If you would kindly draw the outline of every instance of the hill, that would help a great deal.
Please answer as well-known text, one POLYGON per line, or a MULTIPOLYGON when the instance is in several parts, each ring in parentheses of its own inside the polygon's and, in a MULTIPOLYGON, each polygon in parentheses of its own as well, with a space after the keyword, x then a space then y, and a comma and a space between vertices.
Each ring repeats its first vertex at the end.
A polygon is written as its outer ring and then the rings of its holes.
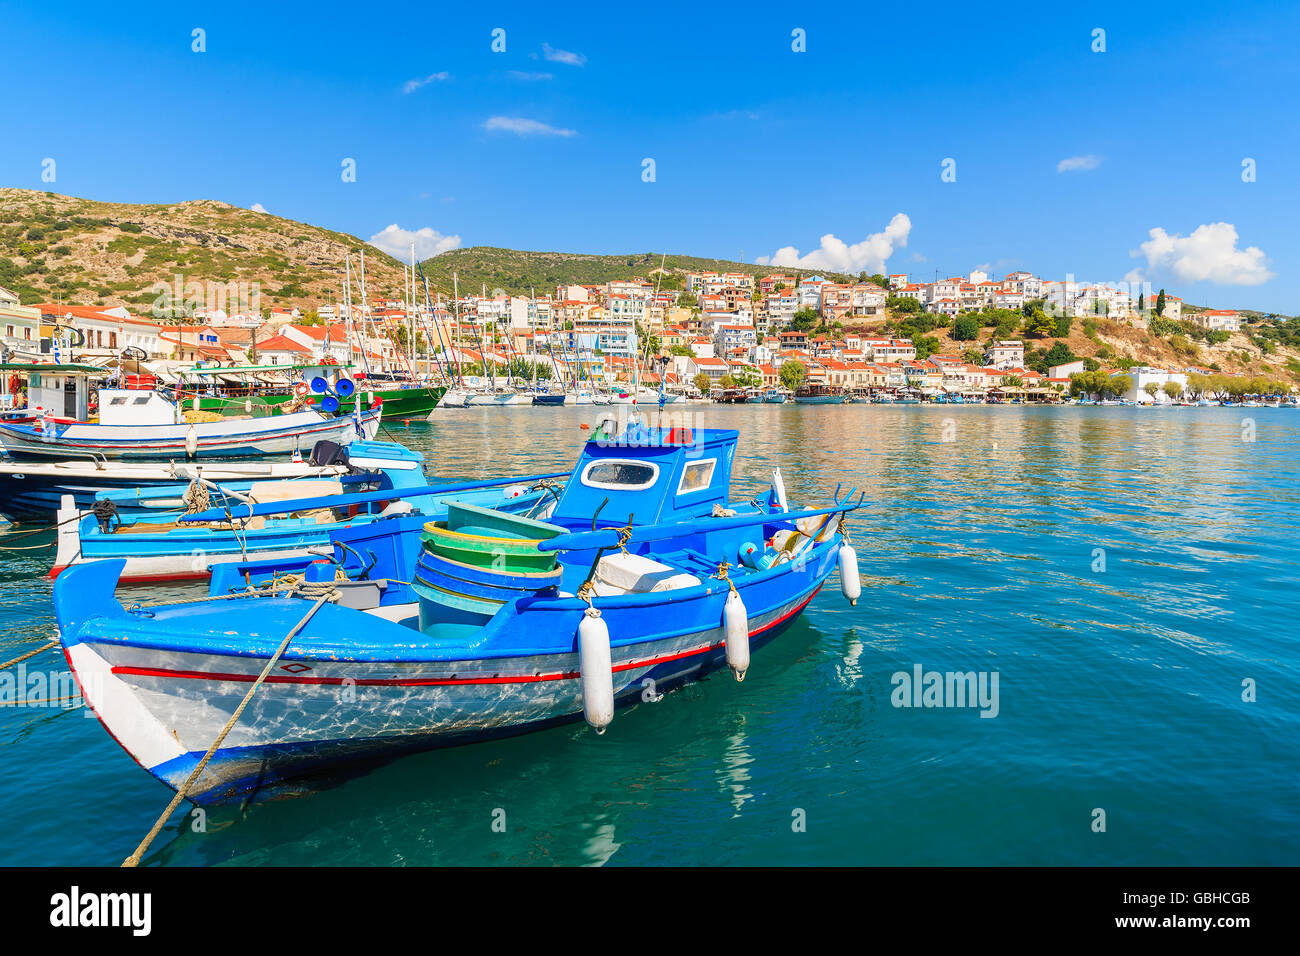
MULTIPOLYGON (((400 297, 403 282, 402 263, 355 236, 212 200, 150 205, 99 202, 40 191, 0 188, 0 283, 28 303, 54 300, 83 305, 123 306, 146 313, 159 296, 150 286, 182 276, 184 281, 260 283, 262 307, 295 305, 308 309, 340 297, 346 252, 366 249, 368 291, 400 297)), ((1190 364, 1300 383, 1300 332, 1283 317, 1244 313, 1249 323, 1222 343, 1209 340, 1188 323, 1155 332, 1103 318, 1077 320, 1060 339, 1073 354, 1106 365, 1137 363, 1182 367, 1190 364)), ((465 291, 500 289, 512 294, 551 293, 558 284, 595 284, 638 275, 669 290, 680 288, 689 271, 769 273, 774 267, 669 254, 660 279, 661 252, 608 255, 524 251, 482 246, 450 251, 422 263, 434 291, 451 292, 453 271, 465 291)), ((978 343, 952 339, 951 327, 901 314, 894 316, 889 330, 918 338, 931 336, 940 352, 963 353, 978 343)), ((1021 336, 1022 330, 993 321, 981 329, 978 338, 1021 336)), ((1027 342, 1039 359, 1058 342, 1058 336, 1028 337, 1027 342)), ((779 270, 806 275, 808 270, 779 270)))
POLYGON ((652 252, 615 255, 600 255, 554 252, 535 252, 483 246, 476 246, 448 251, 421 264, 432 287, 451 289, 453 271, 457 274, 462 291, 476 291, 486 284, 487 290, 499 289, 509 294, 528 295, 532 289, 539 295, 552 293, 558 284, 592 285, 639 276, 669 291, 682 288, 685 275, 690 272, 735 272, 758 276, 778 272, 801 276, 819 274, 845 282, 851 278, 837 274, 689 256, 652 252), (663 278, 657 278, 663 262, 663 278))
POLYGON ((343 280, 345 252, 366 248, 367 284, 372 291, 401 293, 403 268, 397 260, 350 235, 211 200, 149 205, 99 202, 44 192, 0 187, 0 284, 19 295, 22 302, 61 301, 86 305, 124 306, 142 311, 158 297, 149 289, 156 281, 172 284, 177 273, 187 282, 259 282, 263 307, 293 304, 312 306, 339 297, 343 280))

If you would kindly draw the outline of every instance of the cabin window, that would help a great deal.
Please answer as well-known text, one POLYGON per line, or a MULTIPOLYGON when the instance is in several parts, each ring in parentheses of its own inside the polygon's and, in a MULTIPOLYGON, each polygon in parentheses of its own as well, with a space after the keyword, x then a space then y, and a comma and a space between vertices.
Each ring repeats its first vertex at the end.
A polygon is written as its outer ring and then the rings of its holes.
POLYGON ((110 399, 109 405, 112 406, 124 405, 126 401, 125 397, 114 397, 110 399))
POLYGON ((716 459, 707 459, 689 463, 685 468, 677 491, 678 495, 706 489, 710 486, 712 478, 716 465, 716 459))
POLYGON ((590 462, 584 469, 581 476, 582 483, 591 487, 622 490, 641 490, 651 487, 658 477, 658 465, 641 461, 616 459, 604 459, 590 462))
POLYGON ((145 395, 135 398, 133 404, 136 405, 142 405, 146 404, 149 400, 149 395, 145 395))

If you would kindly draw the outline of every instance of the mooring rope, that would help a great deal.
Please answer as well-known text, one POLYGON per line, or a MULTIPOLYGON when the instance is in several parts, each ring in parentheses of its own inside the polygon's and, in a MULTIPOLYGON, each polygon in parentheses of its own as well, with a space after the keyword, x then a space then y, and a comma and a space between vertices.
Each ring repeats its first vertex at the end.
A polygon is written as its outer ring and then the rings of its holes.
POLYGON ((13 665, 30 658, 42 652, 58 645, 59 641, 55 639, 33 650, 0 665, 0 670, 4 670, 13 665))
POLYGON ((294 638, 321 606, 335 597, 337 592, 332 589, 329 593, 322 594, 304 616, 286 635, 273 655, 254 682, 213 743, 188 777, 135 851, 122 863, 122 867, 137 867, 144 853, 162 829, 173 812, 186 797, 190 789, 239 719, 246 707, 294 638))

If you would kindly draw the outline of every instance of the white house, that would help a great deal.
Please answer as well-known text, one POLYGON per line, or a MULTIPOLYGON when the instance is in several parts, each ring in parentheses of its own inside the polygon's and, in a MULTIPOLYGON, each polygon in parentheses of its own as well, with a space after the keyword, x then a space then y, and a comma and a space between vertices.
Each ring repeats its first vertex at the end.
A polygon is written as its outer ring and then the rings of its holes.
POLYGON ((1188 381, 1186 373, 1174 372, 1156 368, 1134 366, 1125 373, 1131 378, 1132 385, 1127 393, 1122 398, 1141 404, 1169 404, 1174 400, 1163 390, 1166 384, 1172 382, 1186 389, 1188 381), (1157 386, 1154 396, 1146 390, 1149 385, 1157 386))

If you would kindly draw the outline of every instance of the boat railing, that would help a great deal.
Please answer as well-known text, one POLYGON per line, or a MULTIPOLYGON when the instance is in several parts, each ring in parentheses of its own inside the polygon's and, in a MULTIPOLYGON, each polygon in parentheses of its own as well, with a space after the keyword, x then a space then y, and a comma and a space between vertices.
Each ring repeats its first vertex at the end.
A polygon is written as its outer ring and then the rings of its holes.
POLYGON ((570 472, 559 472, 419 487, 401 488, 341 495, 329 495, 282 501, 240 505, 230 508, 213 508, 179 517, 180 522, 203 522, 240 519, 312 510, 318 508, 335 508, 417 497, 437 495, 516 484, 532 484, 545 480, 570 477, 570 472))

